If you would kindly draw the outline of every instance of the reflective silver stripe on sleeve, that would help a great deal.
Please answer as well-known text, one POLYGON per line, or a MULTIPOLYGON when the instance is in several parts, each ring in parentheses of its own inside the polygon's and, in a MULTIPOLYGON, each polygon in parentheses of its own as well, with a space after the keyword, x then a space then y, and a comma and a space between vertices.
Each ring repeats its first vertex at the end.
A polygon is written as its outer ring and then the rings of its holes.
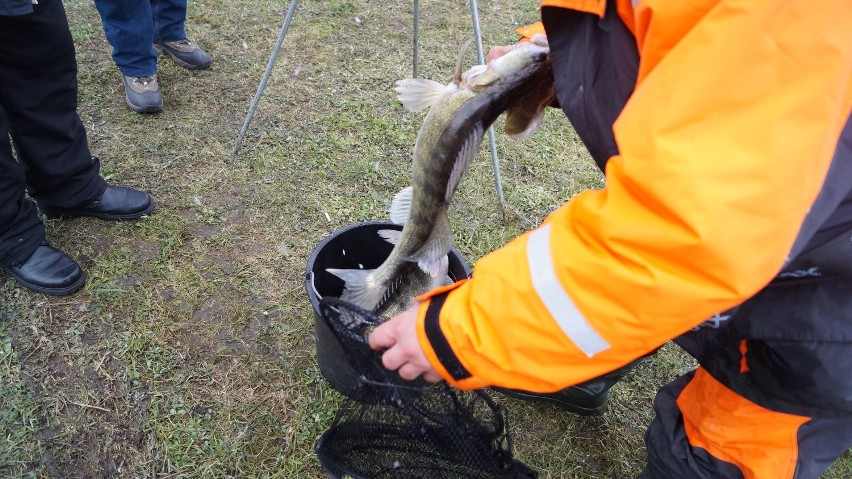
POLYGON ((527 254, 533 285, 540 299, 568 338, 589 357, 590 357, 611 347, 594 329, 585 319, 576 307, 561 285, 554 271, 550 246, 550 236, 551 226, 548 224, 530 233, 527 248, 527 254))

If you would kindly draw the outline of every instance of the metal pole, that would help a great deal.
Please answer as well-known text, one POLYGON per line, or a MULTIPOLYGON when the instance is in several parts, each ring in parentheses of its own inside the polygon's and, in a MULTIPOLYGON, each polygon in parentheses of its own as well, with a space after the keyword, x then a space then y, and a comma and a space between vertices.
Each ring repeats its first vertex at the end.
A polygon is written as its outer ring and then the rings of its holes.
POLYGON ((419 0, 414 0, 413 11, 414 18, 413 21, 413 71, 412 78, 418 78, 419 46, 419 0))
MULTIPOLYGON (((506 217, 505 204, 496 146, 495 136, 492 126, 488 130, 493 170, 494 169, 496 190, 503 214, 504 218, 506 217)), ((470 5, 477 50, 478 59, 481 64, 485 64, 485 58, 483 49, 478 11, 476 0, 470 0, 470 5)))
POLYGON ((265 70, 262 76, 256 92, 250 105, 249 110, 232 151, 231 157, 234 158, 241 146, 245 134, 252 119, 271 72, 280 50, 294 14, 299 0, 291 0, 289 7, 274 47, 270 56, 265 70))

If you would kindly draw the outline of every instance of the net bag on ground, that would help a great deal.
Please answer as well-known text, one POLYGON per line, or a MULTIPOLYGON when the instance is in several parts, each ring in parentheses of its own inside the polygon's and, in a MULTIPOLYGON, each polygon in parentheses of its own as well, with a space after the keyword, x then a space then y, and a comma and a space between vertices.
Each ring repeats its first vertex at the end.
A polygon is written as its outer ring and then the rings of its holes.
POLYGON ((347 394, 347 400, 338 412, 331 426, 316 443, 316 452, 322 465, 331 478, 421 478, 425 479, 454 478, 537 478, 537 473, 513 458, 506 414, 503 408, 482 391, 462 392, 443 382, 432 386, 424 382, 406 381, 382 366, 380 353, 371 350, 366 339, 370 331, 381 322, 373 313, 353 306, 335 298, 324 298, 320 303, 321 315, 335 333, 354 370, 361 373, 356 387, 347 394))

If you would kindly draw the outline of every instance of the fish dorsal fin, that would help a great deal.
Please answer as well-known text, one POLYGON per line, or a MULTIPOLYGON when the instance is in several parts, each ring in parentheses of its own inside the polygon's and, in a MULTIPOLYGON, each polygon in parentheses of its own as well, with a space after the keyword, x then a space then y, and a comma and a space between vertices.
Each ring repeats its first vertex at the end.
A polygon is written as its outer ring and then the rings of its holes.
POLYGON ((462 176, 477 154, 483 138, 483 126, 479 121, 474 127, 462 145, 459 149, 458 153, 448 180, 445 199, 446 203, 450 203, 456 188, 458 185, 462 176))
POLYGON ((398 94, 397 98, 408 111, 417 112, 433 105, 450 87, 457 88, 454 84, 448 85, 444 85, 432 80, 415 78, 413 79, 405 79, 397 81, 395 90, 398 94))
POLYGON ((383 229, 378 231, 379 236, 383 238, 387 242, 393 245, 397 245, 400 240, 402 235, 402 231, 400 230, 387 229, 383 229))
POLYGON ((394 224, 403 225, 405 224, 409 217, 412 205, 413 191, 413 186, 409 186, 404 188, 393 197, 390 209, 390 219, 394 224))
POLYGON ((441 272, 442 262, 452 247, 452 241, 448 216, 444 210, 437 217, 432 231, 429 238, 417 253, 411 259, 412 261, 416 260, 420 269, 434 278, 441 272))
POLYGON ((453 83, 458 86, 462 81, 462 74, 464 62, 464 56, 468 48, 473 41, 473 38, 469 38, 461 47, 457 59, 456 67, 454 72, 453 83))

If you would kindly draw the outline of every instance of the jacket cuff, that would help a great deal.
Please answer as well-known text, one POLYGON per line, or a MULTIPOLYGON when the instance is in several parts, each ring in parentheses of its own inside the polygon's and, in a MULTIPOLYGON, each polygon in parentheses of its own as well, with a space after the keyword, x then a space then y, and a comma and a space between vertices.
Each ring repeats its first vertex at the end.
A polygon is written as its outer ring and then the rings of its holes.
POLYGON ((441 376, 451 384, 461 389, 469 390, 488 386, 484 382, 474 377, 462 363, 452 348, 440 325, 440 312, 448 295, 451 291, 460 285, 463 281, 428 293, 419 298, 428 297, 428 300, 423 302, 418 312, 417 325, 418 338, 421 348, 429 362, 441 376))

